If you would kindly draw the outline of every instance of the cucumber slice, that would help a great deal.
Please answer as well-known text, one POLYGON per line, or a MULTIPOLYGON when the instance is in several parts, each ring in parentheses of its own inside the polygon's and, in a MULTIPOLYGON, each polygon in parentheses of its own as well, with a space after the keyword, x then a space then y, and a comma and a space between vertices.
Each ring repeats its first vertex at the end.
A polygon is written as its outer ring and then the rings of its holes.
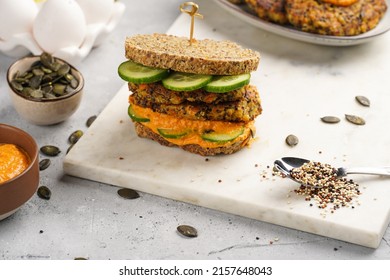
POLYGON ((136 122, 149 122, 150 120, 150 119, 143 117, 140 116, 135 113, 132 106, 130 105, 129 104, 128 110, 128 114, 131 119, 136 122))
POLYGON ((209 92, 218 93, 223 93, 235 90, 240 88, 250 83, 250 77, 251 77, 249 73, 246 74, 235 75, 229 76, 214 76, 213 80, 204 87, 205 90, 209 92))
POLYGON ((198 89, 203 87, 208 83, 211 81, 212 77, 211 75, 204 75, 188 73, 176 72, 175 72, 171 74, 166 78, 162 80, 163 85, 168 89, 170 89, 176 91, 190 91, 198 89))
POLYGON ((131 82, 138 84, 145 83, 151 83, 156 82, 161 80, 169 75, 169 71, 165 69, 161 69, 144 66, 129 60, 120 64, 118 68, 118 73, 121 78, 126 81, 131 82))
POLYGON ((174 139, 178 139, 188 134, 189 132, 189 130, 185 130, 169 129, 159 128, 157 129, 160 135, 166 138, 174 139))
POLYGON ((201 135, 201 136, 203 140, 211 142, 224 143, 231 141, 235 139, 244 133, 244 127, 238 127, 240 128, 234 130, 227 133, 221 133, 213 131, 211 132, 206 132, 201 135))

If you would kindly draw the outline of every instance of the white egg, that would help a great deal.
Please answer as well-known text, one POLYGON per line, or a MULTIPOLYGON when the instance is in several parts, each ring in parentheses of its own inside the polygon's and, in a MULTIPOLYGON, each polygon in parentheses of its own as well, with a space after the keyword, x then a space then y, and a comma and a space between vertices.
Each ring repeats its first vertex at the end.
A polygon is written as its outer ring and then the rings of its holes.
POLYGON ((38 12, 38 8, 33 0, 0 0, 0 17, 1 21, 0 28, 0 39, 7 40, 11 38, 14 34, 30 32, 32 31, 33 22, 38 12))
POLYGON ((104 23, 108 22, 112 14, 114 5, 114 0, 77 0, 77 1, 82 9, 86 18, 87 24, 104 23))
POLYGON ((33 25, 33 34, 40 47, 46 52, 53 53, 61 49, 69 47, 80 47, 86 36, 86 20, 83 11, 75 0, 47 0, 43 5, 37 16, 33 25))

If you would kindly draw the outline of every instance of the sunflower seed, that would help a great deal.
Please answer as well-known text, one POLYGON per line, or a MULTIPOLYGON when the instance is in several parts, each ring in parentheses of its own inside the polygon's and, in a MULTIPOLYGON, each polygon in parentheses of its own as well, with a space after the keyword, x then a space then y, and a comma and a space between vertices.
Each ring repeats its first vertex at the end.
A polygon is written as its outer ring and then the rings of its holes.
POLYGON ((358 102, 359 103, 364 106, 369 107, 370 105, 370 101, 367 97, 363 96, 356 96, 355 98, 358 102))
POLYGON ((355 115, 351 115, 345 114, 346 120, 354 124, 359 125, 365 125, 365 123, 366 123, 364 119, 360 117, 355 115))
POLYGON ((325 116, 321 118, 322 121, 326 123, 336 123, 340 122, 340 119, 338 117, 332 116, 325 116))
POLYGON ((177 228, 178 232, 183 235, 187 237, 191 237, 191 238, 199 236, 198 235, 197 231, 194 227, 187 225, 179 225, 177 228))
POLYGON ((140 197, 140 196, 137 191, 130 189, 126 188, 122 188, 117 191, 118 195, 124 198, 129 199, 135 199, 140 197))
POLYGON ((74 131, 69 137, 68 140, 70 144, 74 144, 78 142, 77 141, 83 136, 83 131, 79 130, 74 131))
POLYGON ((89 127, 90 127, 95 120, 96 120, 97 116, 95 115, 90 117, 89 117, 86 123, 86 126, 89 127))
POLYGON ((40 151, 44 154, 48 156, 55 156, 59 154, 61 152, 59 148, 55 146, 51 145, 45 145, 40 148, 40 151))
POLYGON ((297 145, 299 141, 297 137, 294 135, 291 134, 287 136, 285 140, 285 141, 288 145, 292 147, 297 145))
POLYGON ((41 171, 46 169, 50 166, 51 162, 51 160, 49 159, 44 159, 40 161, 39 164, 39 170, 41 170, 41 171))
POLYGON ((49 188, 45 186, 40 186, 37 191, 37 195, 41 198, 47 200, 49 200, 51 197, 51 192, 49 188))

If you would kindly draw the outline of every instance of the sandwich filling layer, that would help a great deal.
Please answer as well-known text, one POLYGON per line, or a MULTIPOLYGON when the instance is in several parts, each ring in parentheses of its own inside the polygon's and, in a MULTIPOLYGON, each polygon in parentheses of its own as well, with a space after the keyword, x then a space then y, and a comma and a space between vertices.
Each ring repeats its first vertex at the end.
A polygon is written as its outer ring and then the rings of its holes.
POLYGON ((130 101, 129 115, 132 117, 133 121, 140 123, 162 137, 169 142, 179 146, 190 145, 198 145, 204 148, 214 148, 237 142, 241 142, 250 137, 254 134, 254 121, 244 122, 232 122, 209 120, 193 120, 182 118, 178 118, 174 116, 153 111, 152 109, 139 106, 134 104, 130 101))

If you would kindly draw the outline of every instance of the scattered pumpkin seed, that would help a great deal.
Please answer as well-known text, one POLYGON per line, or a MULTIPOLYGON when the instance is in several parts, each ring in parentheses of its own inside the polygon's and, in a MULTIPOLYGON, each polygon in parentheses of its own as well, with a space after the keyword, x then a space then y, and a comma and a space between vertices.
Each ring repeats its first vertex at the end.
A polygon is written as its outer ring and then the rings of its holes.
POLYGON ((183 235, 187 237, 191 237, 191 238, 199 236, 198 235, 197 231, 194 227, 187 225, 179 225, 177 228, 178 232, 183 235))
POLYGON ((325 123, 336 123, 340 122, 340 119, 338 117, 332 116, 325 116, 320 119, 325 123))
POLYGON ((41 171, 46 169, 50 166, 51 162, 51 160, 49 159, 42 159, 39 163, 39 170, 41 171))
POLYGON ((83 257, 75 257, 74 260, 89 260, 87 258, 83 257))
POLYGON ((68 148, 66 152, 67 155, 72 148, 73 148, 74 144, 71 144, 68 148))
POLYGON ((358 102, 359 103, 364 106, 369 107, 370 105, 370 101, 367 97, 363 96, 356 96, 355 98, 358 102))
POLYGON ((299 141, 298 137, 292 134, 291 134, 287 136, 285 140, 285 141, 287 144, 288 145, 292 147, 297 145, 299 141))
POLYGON ((51 197, 51 192, 49 188, 45 186, 40 186, 37 191, 37 195, 41 198, 47 200, 49 200, 51 197))
POLYGON ((351 115, 345 114, 346 120, 354 124, 359 125, 365 125, 365 123, 366 123, 364 119, 360 117, 355 115, 351 115))
POLYGON ((71 135, 70 135, 68 139, 70 144, 74 144, 77 143, 79 139, 83 136, 83 131, 79 130, 74 131, 71 135))
POLYGON ((124 198, 129 199, 135 199, 140 197, 139 193, 136 191, 132 189, 124 188, 122 188, 117 191, 118 195, 124 198))
POLYGON ((51 145, 45 145, 40 148, 40 151, 44 154, 48 156, 55 156, 59 154, 61 152, 59 148, 55 146, 51 145))
POLYGON ((86 126, 89 127, 90 127, 95 120, 96 120, 97 116, 95 115, 90 117, 89 117, 86 123, 86 126))

